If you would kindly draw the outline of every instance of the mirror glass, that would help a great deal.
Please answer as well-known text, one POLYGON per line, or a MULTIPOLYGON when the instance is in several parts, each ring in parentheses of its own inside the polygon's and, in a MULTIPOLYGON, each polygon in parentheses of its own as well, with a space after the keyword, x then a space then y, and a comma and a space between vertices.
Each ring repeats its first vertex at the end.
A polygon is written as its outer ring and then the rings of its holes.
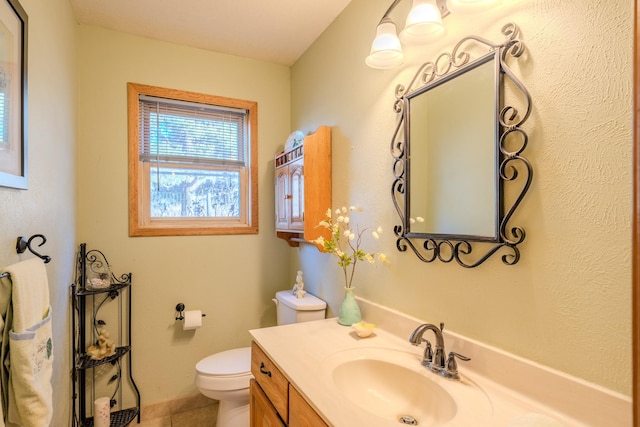
POLYGON ((479 238, 496 239, 498 230, 497 134, 498 73, 496 55, 490 55, 406 97, 405 122, 411 143, 408 149, 407 173, 410 189, 405 201, 411 218, 421 218, 425 220, 408 224, 409 234, 474 236, 479 238))

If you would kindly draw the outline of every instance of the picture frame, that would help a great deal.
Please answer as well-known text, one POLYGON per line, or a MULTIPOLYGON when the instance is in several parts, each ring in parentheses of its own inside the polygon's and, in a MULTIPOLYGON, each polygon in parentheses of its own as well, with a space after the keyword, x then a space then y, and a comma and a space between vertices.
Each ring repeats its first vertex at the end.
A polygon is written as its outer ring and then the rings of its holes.
POLYGON ((0 0, 0 187, 6 187, 20 189, 28 189, 27 160, 27 57, 28 17, 18 0, 0 0))

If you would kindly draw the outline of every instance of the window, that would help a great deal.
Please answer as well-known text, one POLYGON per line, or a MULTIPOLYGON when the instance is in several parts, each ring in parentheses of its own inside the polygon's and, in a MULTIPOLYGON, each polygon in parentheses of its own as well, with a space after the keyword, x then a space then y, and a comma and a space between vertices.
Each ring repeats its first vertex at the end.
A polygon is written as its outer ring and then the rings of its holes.
POLYGON ((128 87, 129 153, 129 235, 134 236, 198 235, 224 234, 256 234, 258 230, 257 157, 257 103, 253 102, 130 83, 128 87))

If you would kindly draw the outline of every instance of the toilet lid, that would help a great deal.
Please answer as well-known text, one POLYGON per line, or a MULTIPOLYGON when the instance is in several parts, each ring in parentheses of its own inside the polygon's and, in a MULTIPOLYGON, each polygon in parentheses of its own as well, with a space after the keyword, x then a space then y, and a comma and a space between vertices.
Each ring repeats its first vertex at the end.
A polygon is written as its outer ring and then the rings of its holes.
POLYGON ((245 375, 251 371, 251 347, 244 347, 225 351, 208 356, 199 361, 196 365, 196 371, 201 374, 215 376, 230 376, 245 375))

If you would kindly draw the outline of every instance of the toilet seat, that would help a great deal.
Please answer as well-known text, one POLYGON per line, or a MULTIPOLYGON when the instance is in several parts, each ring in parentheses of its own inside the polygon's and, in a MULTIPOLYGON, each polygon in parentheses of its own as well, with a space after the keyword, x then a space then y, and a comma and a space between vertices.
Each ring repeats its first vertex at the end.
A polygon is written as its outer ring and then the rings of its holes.
POLYGON ((208 356, 200 360, 196 365, 196 387, 212 390, 235 390, 247 388, 252 377, 251 370, 251 347, 245 347, 225 351, 208 356))

